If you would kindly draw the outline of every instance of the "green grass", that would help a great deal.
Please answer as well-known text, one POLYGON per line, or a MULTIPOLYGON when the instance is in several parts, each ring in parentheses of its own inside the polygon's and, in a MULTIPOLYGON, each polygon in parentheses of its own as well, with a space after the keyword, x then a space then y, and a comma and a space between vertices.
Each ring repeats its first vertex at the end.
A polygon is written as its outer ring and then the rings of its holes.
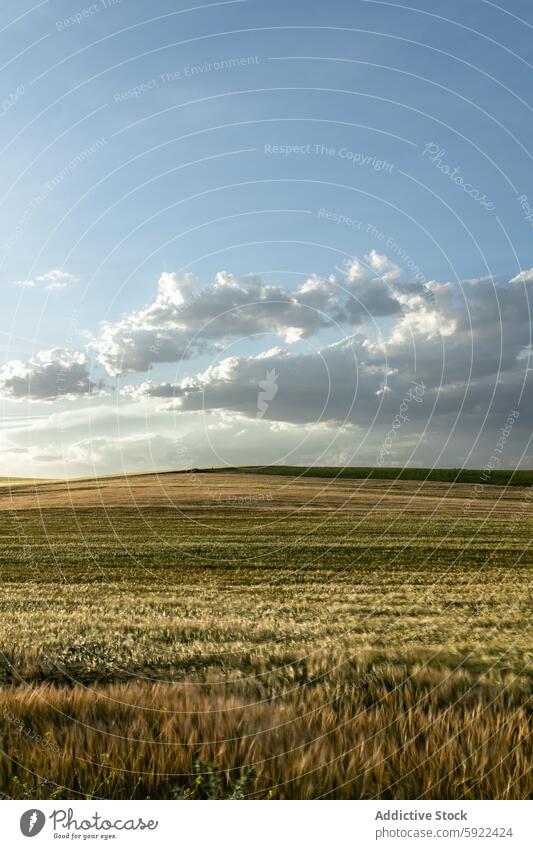
POLYGON ((492 510, 486 497, 476 502, 476 516, 456 505, 457 491, 432 485, 441 501, 440 513, 406 483, 397 486, 398 502, 376 511, 350 499, 358 489, 340 482, 330 489, 342 493, 339 502, 317 481, 272 483, 257 477, 223 475, 223 483, 205 476, 206 501, 200 501, 198 488, 179 478, 176 493, 190 486, 190 502, 164 506, 56 507, 0 511, 0 749, 10 754, 0 762, 0 793, 18 798, 225 798, 229 797, 288 798, 526 798, 532 795, 531 684, 531 515, 522 509, 527 490, 514 490, 492 510), (268 487, 273 499, 244 506, 216 499, 213 487, 240 493, 248 481, 255 497, 268 487), (417 499, 415 513, 404 512, 411 496, 417 499))
POLYGON ((392 480, 437 481, 454 483, 489 484, 503 486, 531 486, 533 482, 533 470, 493 470, 489 472, 481 470, 465 469, 382 467, 325 467, 319 466, 305 467, 274 465, 267 466, 228 467, 225 471, 236 471, 254 474, 330 478, 392 480))
POLYGON ((42 531, 43 516, 23 510, 17 523, 8 514, 0 525, 2 544, 0 556, 0 609, 3 613, 0 646, 6 658, 0 667, 2 680, 68 681, 71 676, 83 682, 125 680, 133 674, 151 674, 180 679, 185 674, 207 668, 254 670, 266 663, 270 667, 305 654, 333 649, 340 642, 349 655, 362 651, 381 657, 393 646, 396 653, 419 646, 421 633, 429 646, 446 646, 439 658, 464 654, 466 666, 495 665, 519 672, 525 664, 523 634, 529 623, 523 594, 529 571, 521 556, 529 541, 530 526, 522 523, 510 530, 504 521, 491 519, 479 534, 479 518, 461 519, 450 534, 450 518, 432 519, 424 525, 415 519, 357 521, 340 515, 317 528, 315 515, 280 517, 273 527, 268 512, 255 509, 253 533, 249 511, 233 509, 230 514, 197 510, 178 516, 171 508, 142 511, 118 509, 78 511, 52 510, 45 516, 46 536, 42 531))
MULTIPOLYGON (((429 468, 399 467, 347 467, 264 465, 259 466, 231 466, 194 469, 194 472, 203 474, 240 473, 297 477, 356 479, 426 481, 506 486, 533 486, 533 470, 500 470, 429 468)), ((190 473, 188 469, 165 469, 157 471, 135 472, 124 475, 108 474, 99 476, 97 480, 105 481, 119 477, 130 479, 146 477, 154 475, 161 476, 190 473)), ((0 486, 48 483, 55 481, 52 479, 31 479, 0 477, 0 486)), ((94 477, 69 478, 70 482, 93 481, 94 477)))

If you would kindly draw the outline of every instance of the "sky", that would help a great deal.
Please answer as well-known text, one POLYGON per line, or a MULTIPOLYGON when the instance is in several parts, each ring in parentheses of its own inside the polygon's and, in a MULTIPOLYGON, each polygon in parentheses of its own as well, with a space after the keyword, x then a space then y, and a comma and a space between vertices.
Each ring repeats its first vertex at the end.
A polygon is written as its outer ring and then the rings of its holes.
POLYGON ((228 0, 224 2, 101 0, 95 2, 4 0, 1 7, 0 340, 0 476, 63 477, 231 464, 356 465, 533 468, 530 356, 533 283, 533 208, 532 131, 533 10, 526 0, 406 3, 348 0, 313 5, 305 0, 228 0))

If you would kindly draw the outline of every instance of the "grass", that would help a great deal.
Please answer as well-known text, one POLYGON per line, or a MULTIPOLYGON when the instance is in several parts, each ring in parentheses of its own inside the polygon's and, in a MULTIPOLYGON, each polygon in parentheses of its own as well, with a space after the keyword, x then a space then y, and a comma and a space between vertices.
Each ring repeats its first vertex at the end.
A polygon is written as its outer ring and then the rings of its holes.
MULTIPOLYGON (((460 468, 456 469, 439 468, 391 467, 345 467, 265 465, 265 466, 233 466, 196 469, 165 470, 157 472, 158 476, 198 473, 215 475, 231 473, 261 475, 278 475, 293 478, 307 477, 318 478, 359 480, 399 480, 427 482, 441 482, 521 487, 533 485, 533 470, 475 469, 460 468)), ((0 478, 0 486, 22 484, 38 484, 52 481, 16 478, 0 478)), ((128 480, 143 477, 152 477, 154 472, 137 472, 122 476, 128 480)), ((98 477, 100 481, 115 479, 116 475, 110 474, 98 477)), ((70 483, 95 480, 93 478, 70 479, 70 483)))
POLYGON ((328 478, 428 481, 507 486, 533 486, 533 470, 491 470, 430 468, 398 467, 305 467, 276 465, 267 466, 233 467, 235 471, 257 474, 328 478))
POLYGON ((218 473, 209 475, 118 478, 92 483, 50 484, 0 495, 0 702, 2 762, 0 792, 18 798, 494 798, 531 797, 531 559, 532 503, 528 489, 484 487, 482 493, 465 484, 303 479, 218 473))
POLYGON ((38 484, 40 483, 47 482, 43 479, 23 478, 4 477, 0 477, 0 487, 13 487, 13 486, 38 484))

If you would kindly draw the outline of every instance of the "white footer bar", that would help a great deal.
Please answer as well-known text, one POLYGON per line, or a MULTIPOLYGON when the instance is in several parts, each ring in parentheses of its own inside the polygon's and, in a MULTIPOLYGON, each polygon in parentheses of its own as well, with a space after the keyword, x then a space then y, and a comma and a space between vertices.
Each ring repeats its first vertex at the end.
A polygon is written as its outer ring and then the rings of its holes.
POLYGON ((338 801, 118 801, 55 801, 49 802, 1 801, 2 845, 6 847, 29 846, 37 847, 82 845, 128 847, 188 847, 227 849, 271 849, 276 846, 303 849, 389 847, 477 847, 529 849, 533 846, 533 803, 526 801, 424 802, 338 801))

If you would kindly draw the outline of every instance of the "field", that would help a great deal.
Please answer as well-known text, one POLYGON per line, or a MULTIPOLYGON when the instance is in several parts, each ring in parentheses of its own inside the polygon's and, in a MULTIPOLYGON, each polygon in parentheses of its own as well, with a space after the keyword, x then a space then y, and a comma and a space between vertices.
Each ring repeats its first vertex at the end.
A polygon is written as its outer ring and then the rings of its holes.
POLYGON ((217 470, 207 473, 144 475, 80 481, 6 484, 0 488, 0 638, 1 794, 18 798, 316 798, 531 798, 531 544, 533 524, 533 488, 430 481, 311 477, 217 470))
POLYGON ((253 474, 282 475, 292 477, 308 477, 386 480, 439 481, 441 482, 507 486, 529 486, 533 484, 533 470, 473 469, 464 468, 458 469, 403 467, 327 467, 321 466, 302 467, 277 465, 273 466, 241 467, 233 471, 246 471, 253 474))

